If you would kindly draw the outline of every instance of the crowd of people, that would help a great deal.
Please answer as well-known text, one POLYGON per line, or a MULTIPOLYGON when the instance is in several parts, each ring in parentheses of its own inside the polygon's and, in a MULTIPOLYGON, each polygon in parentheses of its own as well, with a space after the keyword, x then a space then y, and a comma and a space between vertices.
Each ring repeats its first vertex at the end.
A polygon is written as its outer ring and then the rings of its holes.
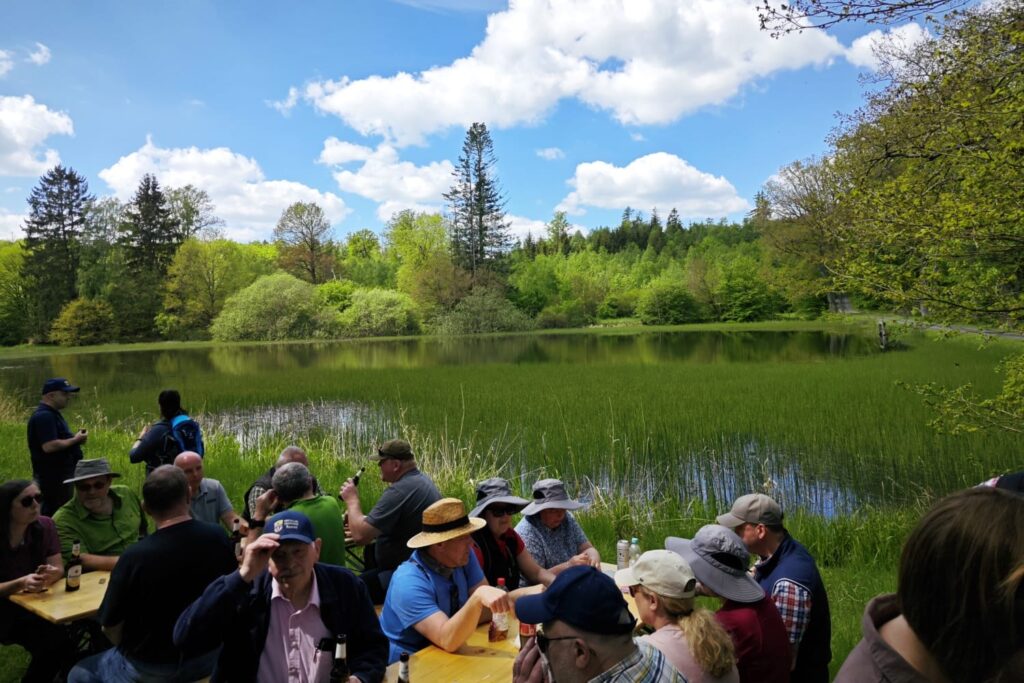
MULTIPOLYGON (((197 681, 328 681, 338 635, 346 635, 350 683, 382 681, 387 665, 431 645, 455 653, 481 625, 504 613, 537 627, 536 636, 524 640, 512 672, 515 683, 633 682, 748 683, 827 683, 832 656, 829 597, 812 554, 787 531, 781 506, 762 492, 745 495, 691 538, 670 537, 610 576, 573 512, 584 507, 558 479, 539 479, 528 498, 517 496, 510 482, 496 477, 479 482, 471 510, 458 498, 443 496, 403 439, 386 441, 370 456, 388 487, 365 513, 356 480, 348 479, 335 496, 323 492, 303 449, 290 445, 242 497, 244 510, 237 514, 223 485, 204 476, 201 431, 173 389, 159 394, 161 421, 145 430, 131 447, 130 462, 146 463, 147 475, 140 493, 114 482, 119 476, 105 458, 83 459, 87 430, 72 433, 61 413, 79 388, 60 377, 44 383, 42 401, 27 424, 32 477, 0 484, 0 596, 45 590, 63 578, 73 553, 85 569, 112 572, 96 620, 109 647, 83 656, 65 627, 49 623, 5 599, 0 602, 0 643, 22 645, 32 656, 24 681, 197 681), (346 568, 353 547, 364 546, 359 574, 346 568), (696 604, 700 595, 721 601, 713 612, 696 604)), ((1024 680, 1024 506, 1020 475, 1006 475, 940 500, 908 535, 901 558, 897 593, 873 599, 863 615, 863 640, 840 667, 837 682, 1019 683, 1024 680)))

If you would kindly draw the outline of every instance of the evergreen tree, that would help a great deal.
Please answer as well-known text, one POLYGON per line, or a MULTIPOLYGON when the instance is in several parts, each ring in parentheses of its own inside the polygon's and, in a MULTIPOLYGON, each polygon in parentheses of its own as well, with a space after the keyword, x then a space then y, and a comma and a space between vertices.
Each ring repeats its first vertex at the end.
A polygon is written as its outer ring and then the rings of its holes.
POLYGON ((494 270, 501 257, 510 247, 512 243, 504 213, 505 200, 493 175, 493 167, 496 161, 491 137, 484 123, 473 123, 468 130, 457 165, 453 173, 454 183, 444 197, 449 203, 452 249, 456 263, 476 277, 479 271, 487 269, 494 270))
POLYGON ((30 214, 24 226, 25 236, 25 255, 22 267, 22 274, 30 294, 30 309, 29 333, 39 338, 45 337, 53 320, 57 317, 65 304, 76 297, 80 242, 87 206, 92 199, 88 192, 88 182, 72 169, 59 165, 46 172, 29 196, 30 214))

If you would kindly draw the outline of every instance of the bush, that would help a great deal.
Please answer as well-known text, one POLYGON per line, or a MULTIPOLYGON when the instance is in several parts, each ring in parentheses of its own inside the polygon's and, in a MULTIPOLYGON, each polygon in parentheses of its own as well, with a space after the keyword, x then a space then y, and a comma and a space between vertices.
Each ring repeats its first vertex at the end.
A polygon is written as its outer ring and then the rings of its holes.
POLYGON ((331 336, 334 331, 334 315, 317 304, 314 286, 286 273, 278 273, 258 278, 254 283, 231 296, 211 326, 210 331, 214 339, 220 341, 266 341, 310 338, 320 336, 331 336))
POLYGON ((637 305, 637 312, 643 325, 658 325, 679 324, 699 322, 702 318, 699 304, 682 284, 661 284, 643 291, 640 296, 637 305))
POLYGON ((536 326, 534 321, 525 313, 518 308, 498 291, 490 288, 477 288, 455 306, 450 313, 440 316, 433 326, 436 333, 443 334, 467 334, 529 330, 536 326))
POLYGON ((585 327, 594 321, 587 313, 583 303, 577 300, 570 300, 557 305, 549 306, 542 310, 537 319, 537 323, 540 328, 570 328, 585 327))
POLYGON ((325 308, 330 308, 335 310, 341 312, 348 308, 351 304, 353 294, 356 290, 355 284, 347 280, 332 280, 316 286, 316 291, 315 295, 318 305, 325 308))
POLYGON ((62 346, 80 346, 110 342, 117 337, 117 324, 112 307, 105 300, 82 298, 69 302, 52 325, 50 336, 53 341, 62 346))
POLYGON ((725 321, 744 322, 762 320, 770 318, 785 307, 786 301, 758 276, 756 262, 749 258, 739 257, 724 268, 723 276, 718 292, 721 303, 721 319, 725 321))
POLYGON ((409 296, 394 290, 376 289, 361 289, 353 292, 351 302, 348 308, 337 317, 342 335, 354 337, 393 336, 418 333, 419 329, 419 322, 415 304, 409 296))
POLYGON ((620 318, 633 316, 635 312, 641 290, 633 289, 622 291, 613 291, 608 294, 598 308, 598 317, 603 318, 620 318))

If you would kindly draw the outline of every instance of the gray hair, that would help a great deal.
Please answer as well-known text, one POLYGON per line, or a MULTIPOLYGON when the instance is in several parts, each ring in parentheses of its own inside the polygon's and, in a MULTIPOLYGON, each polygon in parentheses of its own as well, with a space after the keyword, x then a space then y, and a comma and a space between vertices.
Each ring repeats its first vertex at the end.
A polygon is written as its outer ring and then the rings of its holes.
POLYGON ((277 469, 272 479, 272 487, 281 501, 290 502, 301 498, 312 489, 312 477, 307 466, 297 462, 290 462, 277 469))

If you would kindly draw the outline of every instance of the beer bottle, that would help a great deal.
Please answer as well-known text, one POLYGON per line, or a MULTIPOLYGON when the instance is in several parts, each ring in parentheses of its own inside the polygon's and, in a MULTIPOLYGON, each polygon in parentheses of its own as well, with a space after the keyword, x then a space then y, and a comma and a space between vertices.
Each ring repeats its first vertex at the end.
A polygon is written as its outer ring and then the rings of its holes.
POLYGON ((82 560, 80 556, 80 539, 74 539, 72 549, 72 555, 67 566, 66 583, 65 587, 67 592, 77 591, 80 587, 80 583, 83 567, 82 560))
POLYGON ((520 621, 519 626, 519 644, 521 650, 526 648, 531 640, 536 638, 537 630, 536 625, 520 621))
POLYGON ((410 656, 408 652, 403 652, 400 654, 399 667, 399 671, 397 681, 396 683, 410 683, 409 662, 410 656))
MULTIPOLYGON (((509 627, 508 614, 504 612, 500 613, 494 612, 492 618, 488 632, 488 638, 489 642, 501 641, 507 639, 509 627)), ((507 592, 504 576, 498 579, 498 588, 507 592)))
POLYGON ((347 642, 345 634, 341 634, 336 637, 334 661, 330 674, 330 683, 347 683, 350 677, 349 667, 347 661, 347 642))
POLYGON ((235 517, 232 523, 231 540, 233 545, 235 558, 240 563, 242 559, 243 550, 242 545, 242 536, 240 530, 240 519, 235 517))

